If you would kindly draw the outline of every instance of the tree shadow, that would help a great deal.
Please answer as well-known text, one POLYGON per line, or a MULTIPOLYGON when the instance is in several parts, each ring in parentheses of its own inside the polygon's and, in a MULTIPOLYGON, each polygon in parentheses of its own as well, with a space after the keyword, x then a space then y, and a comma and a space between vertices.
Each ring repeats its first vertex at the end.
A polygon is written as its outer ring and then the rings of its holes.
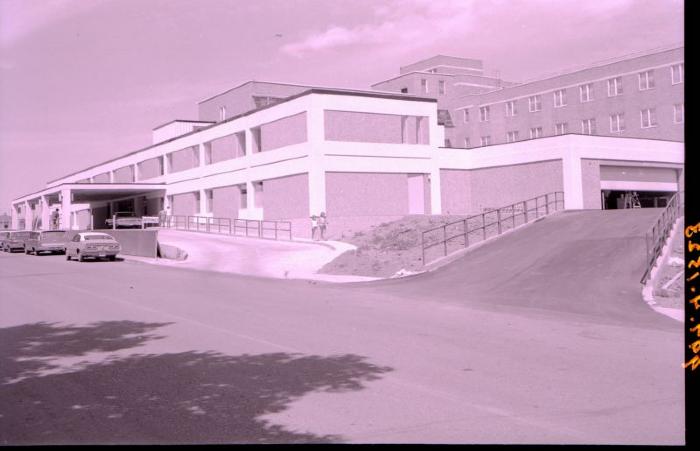
POLYGON ((43 375, 42 371, 56 367, 46 358, 69 355, 76 356, 95 351, 112 351, 128 349, 155 337, 149 331, 166 324, 152 324, 124 321, 96 324, 85 327, 63 327, 45 323, 31 324, 0 330, 0 444, 93 444, 268 443, 325 443, 342 441, 342 437, 335 435, 316 435, 303 431, 294 431, 271 423, 261 417, 288 409, 290 403, 308 393, 322 391, 339 392, 361 390, 366 382, 376 380, 392 369, 367 363, 364 357, 350 354, 327 356, 275 353, 231 356, 216 352, 193 351, 162 354, 133 354, 126 357, 112 356, 102 361, 43 375), (63 337, 68 337, 67 343, 61 344, 63 337))

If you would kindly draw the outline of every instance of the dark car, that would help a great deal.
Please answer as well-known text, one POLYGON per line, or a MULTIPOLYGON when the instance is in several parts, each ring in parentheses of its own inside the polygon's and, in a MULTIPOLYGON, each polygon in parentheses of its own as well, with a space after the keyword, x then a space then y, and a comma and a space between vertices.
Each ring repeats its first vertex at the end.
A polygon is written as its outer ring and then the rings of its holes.
POLYGON ((66 232, 62 230, 46 230, 48 231, 30 232, 30 236, 24 241, 24 251, 28 254, 32 253, 38 256, 40 252, 59 253, 64 253, 66 245, 66 232))
POLYGON ((13 252, 16 250, 24 251, 24 242, 29 236, 33 232, 27 231, 10 231, 5 238, 4 236, 0 245, 3 251, 8 252, 13 252))

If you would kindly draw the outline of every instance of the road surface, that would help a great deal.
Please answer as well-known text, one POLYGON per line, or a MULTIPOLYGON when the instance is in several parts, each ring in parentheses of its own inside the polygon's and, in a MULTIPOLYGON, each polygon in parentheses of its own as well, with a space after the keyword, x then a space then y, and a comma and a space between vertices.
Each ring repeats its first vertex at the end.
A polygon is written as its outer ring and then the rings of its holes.
MULTIPOLYGON (((66 262, 63 256, 0 255, 0 444, 131 443, 283 443, 308 442, 680 444, 684 443, 683 330, 680 324, 648 310, 630 281, 637 268, 618 268, 632 249, 626 238, 590 237, 570 223, 595 221, 569 214, 552 217, 474 251, 471 257, 420 278, 342 285, 294 280, 276 280, 151 265, 135 262, 66 262), (588 240, 576 259, 566 258, 561 247, 540 245, 499 260, 503 273, 492 277, 484 265, 525 233, 532 240, 550 239, 553 222, 578 232, 572 240, 588 240), (611 282, 589 279, 602 274, 630 276, 611 282), (600 255, 610 259, 607 268, 589 269, 600 255), (528 254, 530 267, 516 261, 528 254)), ((649 222, 640 215, 634 221, 619 216, 618 221, 649 222)))

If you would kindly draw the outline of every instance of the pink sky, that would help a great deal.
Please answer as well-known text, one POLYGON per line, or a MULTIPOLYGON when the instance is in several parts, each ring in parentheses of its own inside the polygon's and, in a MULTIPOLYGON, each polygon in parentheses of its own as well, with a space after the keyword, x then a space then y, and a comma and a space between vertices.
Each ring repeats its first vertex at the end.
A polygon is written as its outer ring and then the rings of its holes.
POLYGON ((398 75, 399 67, 437 53, 482 59, 487 70, 499 70, 502 78, 517 81, 608 58, 683 42, 683 2, 679 0, 614 0, 583 2, 576 0, 283 0, 0 0, 0 212, 7 212, 12 198, 42 189, 49 180, 151 144, 151 128, 174 119, 195 119, 197 101, 251 79, 366 89, 377 81, 398 75))

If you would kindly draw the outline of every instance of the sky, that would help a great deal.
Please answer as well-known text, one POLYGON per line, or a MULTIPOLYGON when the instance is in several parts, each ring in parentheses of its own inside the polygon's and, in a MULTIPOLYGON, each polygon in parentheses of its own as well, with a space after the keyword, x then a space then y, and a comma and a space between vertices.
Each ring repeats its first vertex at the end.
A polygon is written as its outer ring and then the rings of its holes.
POLYGON ((0 0, 0 213, 9 211, 12 199, 43 189, 48 181, 150 145, 152 128, 175 119, 197 119, 197 102, 251 79, 369 90, 371 84, 398 75, 399 67, 438 54, 481 59, 487 72, 498 71, 505 80, 521 81, 593 62, 665 46, 683 44, 683 1, 675 0, 195 0, 0 0))

